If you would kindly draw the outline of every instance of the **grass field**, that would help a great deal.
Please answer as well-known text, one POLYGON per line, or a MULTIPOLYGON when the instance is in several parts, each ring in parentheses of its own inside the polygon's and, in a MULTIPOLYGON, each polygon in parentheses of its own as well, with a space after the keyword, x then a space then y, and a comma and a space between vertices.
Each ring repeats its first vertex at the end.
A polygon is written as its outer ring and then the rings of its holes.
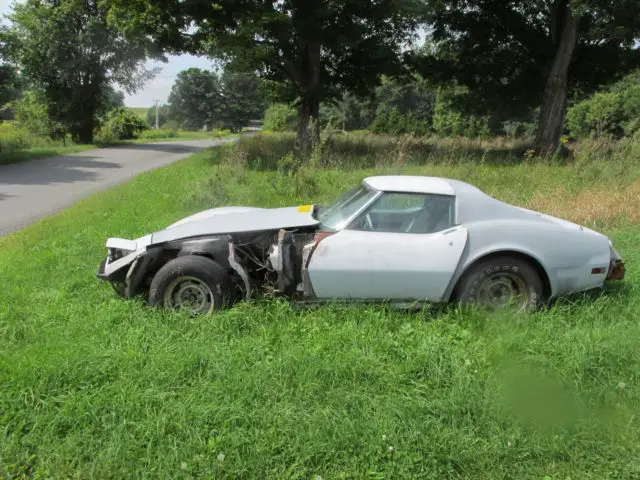
POLYGON ((134 113, 140 117, 141 118, 146 119, 146 116, 149 109, 149 107, 126 107, 127 109, 128 110, 134 113))
POLYGON ((263 137, 198 155, 95 196, 58 215, 0 241, 0 476, 8 478, 120 478, 453 479, 631 479, 640 477, 640 321, 640 254, 637 249, 640 166, 637 144, 586 145, 571 163, 517 162, 517 145, 480 142, 397 142, 383 138, 334 139, 314 166, 303 166, 295 177, 284 174, 291 162, 279 159, 290 139, 263 137), (560 301, 549 310, 526 316, 463 314, 454 309, 434 309, 414 314, 388 311, 380 307, 333 306, 301 312, 276 299, 238 306, 215 317, 191 319, 179 314, 154 311, 139 302, 120 300, 95 277, 106 236, 138 237, 203 208, 229 204, 271 206, 327 201, 366 175, 392 172, 444 175, 469 181, 502 199, 557 214, 597 227, 610 235, 630 266, 627 281, 600 294, 560 301))

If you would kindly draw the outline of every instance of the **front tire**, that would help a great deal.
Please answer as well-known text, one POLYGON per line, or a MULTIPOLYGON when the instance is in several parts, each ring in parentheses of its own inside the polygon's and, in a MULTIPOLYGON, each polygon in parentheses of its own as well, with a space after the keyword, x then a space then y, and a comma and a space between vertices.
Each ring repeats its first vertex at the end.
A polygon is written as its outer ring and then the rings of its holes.
POLYGON ((234 287, 231 278, 227 272, 217 262, 205 257, 192 255, 177 258, 167 263, 157 272, 152 281, 149 293, 149 305, 175 310, 184 310, 193 315, 209 314, 228 307, 232 304, 234 287))
POLYGON ((536 270, 530 263, 515 257, 504 256, 485 259, 476 264, 462 277, 456 289, 455 298, 464 306, 474 305, 491 310, 510 308, 520 311, 532 311, 540 308, 544 301, 544 287, 543 282, 536 270))

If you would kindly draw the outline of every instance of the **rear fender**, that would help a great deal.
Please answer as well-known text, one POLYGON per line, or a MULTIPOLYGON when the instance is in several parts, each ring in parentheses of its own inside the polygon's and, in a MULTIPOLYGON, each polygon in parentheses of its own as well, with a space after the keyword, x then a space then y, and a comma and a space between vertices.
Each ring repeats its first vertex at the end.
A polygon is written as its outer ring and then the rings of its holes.
POLYGON ((488 248, 481 250, 471 252, 469 243, 465 248, 462 258, 450 283, 445 293, 444 301, 451 301, 455 288, 460 280, 469 269, 476 263, 484 258, 494 255, 502 254, 507 255, 511 254, 532 259, 537 263, 544 273, 546 277, 541 280, 547 284, 550 296, 553 296, 558 287, 553 281, 545 262, 536 255, 527 249, 517 245, 505 243, 506 244, 495 244, 488 248))

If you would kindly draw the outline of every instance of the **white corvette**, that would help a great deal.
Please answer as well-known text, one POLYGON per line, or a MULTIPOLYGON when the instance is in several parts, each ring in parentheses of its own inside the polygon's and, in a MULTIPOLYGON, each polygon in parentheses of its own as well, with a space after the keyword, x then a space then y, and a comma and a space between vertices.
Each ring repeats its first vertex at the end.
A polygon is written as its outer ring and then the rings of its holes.
POLYGON ((443 178, 412 176, 382 176, 368 178, 328 207, 312 205, 272 209, 226 207, 207 210, 184 219, 162 231, 133 240, 111 238, 107 242, 108 255, 100 266, 98 277, 111 283, 121 296, 147 295, 150 304, 174 309, 185 308, 194 314, 207 313, 230 306, 234 301, 268 291, 306 302, 332 300, 387 301, 398 303, 453 301, 493 308, 509 306, 524 310, 535 308, 555 297, 602 287, 606 281, 624 279, 624 263, 607 237, 584 227, 554 217, 506 204, 489 196, 467 183, 443 178))

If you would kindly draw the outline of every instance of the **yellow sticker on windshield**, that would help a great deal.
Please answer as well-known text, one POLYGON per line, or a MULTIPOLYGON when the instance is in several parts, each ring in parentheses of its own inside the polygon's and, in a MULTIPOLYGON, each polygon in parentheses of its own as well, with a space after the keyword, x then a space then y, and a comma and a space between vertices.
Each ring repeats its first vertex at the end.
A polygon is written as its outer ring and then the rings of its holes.
POLYGON ((297 210, 300 213, 308 213, 312 212, 313 208, 313 205, 301 205, 303 206, 299 206, 297 210))

